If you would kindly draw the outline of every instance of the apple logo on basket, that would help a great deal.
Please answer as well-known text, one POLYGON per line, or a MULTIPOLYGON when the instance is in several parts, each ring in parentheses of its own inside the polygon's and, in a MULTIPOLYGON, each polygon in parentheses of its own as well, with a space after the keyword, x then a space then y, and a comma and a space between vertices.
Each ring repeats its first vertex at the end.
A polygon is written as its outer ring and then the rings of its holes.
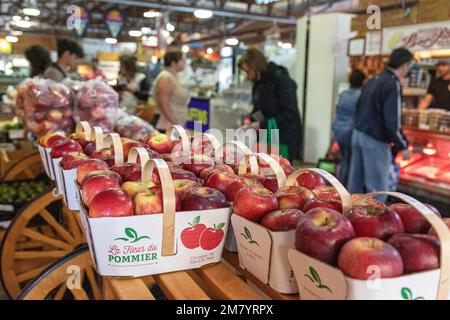
POLYGON ((216 249, 220 244, 224 238, 224 233, 223 228, 226 224, 224 223, 214 224, 213 227, 208 227, 202 223, 200 223, 200 216, 196 216, 192 222, 188 223, 189 227, 185 228, 181 233, 180 238, 183 245, 188 249, 196 249, 200 247, 204 250, 208 251, 216 249))

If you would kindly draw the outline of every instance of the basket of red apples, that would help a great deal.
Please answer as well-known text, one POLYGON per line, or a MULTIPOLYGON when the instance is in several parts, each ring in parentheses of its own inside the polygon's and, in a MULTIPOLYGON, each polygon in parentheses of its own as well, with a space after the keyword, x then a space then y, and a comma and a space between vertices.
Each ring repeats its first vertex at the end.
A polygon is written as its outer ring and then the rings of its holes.
MULTIPOLYGON (((86 233, 92 256, 99 274, 103 276, 142 276, 168 272, 198 268, 204 265, 219 262, 222 254, 225 234, 229 225, 230 207, 224 195, 218 190, 200 186, 192 186, 188 189, 176 188, 169 166, 163 159, 148 159, 148 152, 143 148, 133 148, 128 155, 128 162, 139 163, 141 175, 140 181, 126 182, 121 185, 112 182, 112 186, 108 186, 91 197, 89 187, 89 176, 85 177, 79 188, 81 203, 83 225, 86 233), (153 173, 155 166, 158 174, 153 173)), ((98 174, 115 176, 116 172, 109 171, 101 173, 92 173, 92 178, 98 174)))
POLYGON ((353 195, 353 207, 348 210, 344 207, 344 215, 328 208, 318 208, 311 210, 299 219, 296 230, 295 246, 297 250, 291 249, 288 254, 297 280, 301 299, 364 300, 396 300, 449 299, 450 275, 450 231, 436 210, 432 206, 423 204, 409 196, 394 192, 377 192, 366 195, 353 195), (387 195, 405 202, 388 206, 374 198, 381 195, 387 195))

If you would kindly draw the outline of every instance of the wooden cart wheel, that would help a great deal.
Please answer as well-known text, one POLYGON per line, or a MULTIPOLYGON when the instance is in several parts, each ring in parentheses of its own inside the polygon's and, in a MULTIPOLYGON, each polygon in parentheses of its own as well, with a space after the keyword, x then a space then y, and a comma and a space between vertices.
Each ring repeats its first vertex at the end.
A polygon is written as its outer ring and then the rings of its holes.
POLYGON ((86 242, 77 214, 68 210, 62 203, 61 197, 56 198, 49 192, 31 202, 19 213, 15 216, 3 238, 0 249, 0 277, 5 291, 12 299, 16 298, 24 286, 55 262, 69 254, 78 246, 86 242))
POLYGON ((27 285, 16 299, 21 300, 81 300, 93 299, 98 300, 102 299, 102 278, 95 271, 91 257, 87 245, 83 245, 53 264, 27 285))
POLYGON ((3 178, 4 181, 12 181, 20 179, 32 179, 43 173, 44 173, 44 169, 41 158, 39 153, 37 153, 29 156, 20 161, 7 171, 7 172, 3 178))

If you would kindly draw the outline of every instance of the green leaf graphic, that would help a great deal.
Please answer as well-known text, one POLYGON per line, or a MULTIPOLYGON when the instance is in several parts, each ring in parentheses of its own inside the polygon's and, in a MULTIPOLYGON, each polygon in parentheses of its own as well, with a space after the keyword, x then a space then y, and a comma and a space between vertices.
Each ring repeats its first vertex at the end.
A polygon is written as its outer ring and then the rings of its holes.
POLYGON ((193 222, 193 226, 197 225, 200 221, 200 216, 198 216, 194 218, 193 222))
POLYGON ((242 236, 247 240, 249 240, 245 234, 243 233, 241 233, 241 237, 242 236))
POLYGON ((150 237, 146 236, 143 236, 139 237, 135 240, 130 243, 134 243, 143 239, 149 239, 150 241, 150 237))
POLYGON ((113 239, 116 241, 117 240, 128 241, 128 238, 121 237, 119 238, 113 239))
POLYGON ((259 248, 259 243, 257 241, 253 240, 252 240, 248 243, 252 244, 256 244, 259 248))
POLYGON ((125 233, 128 237, 132 239, 136 239, 137 237, 137 233, 134 229, 130 228, 125 228, 125 233))
POLYGON ((310 273, 315 281, 316 283, 321 284, 321 280, 319 275, 316 270, 312 267, 310 265, 309 269, 310 273))
POLYGON ((225 223, 221 223, 216 226, 216 230, 221 230, 225 225, 225 223))
POLYGON ((309 275, 308 274, 304 274, 304 276, 310 280, 311 282, 315 283, 314 279, 309 275))
POLYGON ((401 294, 404 300, 413 300, 413 296, 412 292, 409 288, 405 287, 401 289, 401 294))
POLYGON ((326 285, 322 285, 322 284, 317 287, 320 289, 325 289, 329 291, 331 293, 332 293, 331 289, 327 286, 326 285))
POLYGON ((245 227, 244 226, 244 231, 248 239, 252 239, 252 237, 250 231, 245 227))
POLYGON ((425 298, 423 297, 418 297, 413 300, 425 300, 425 298))

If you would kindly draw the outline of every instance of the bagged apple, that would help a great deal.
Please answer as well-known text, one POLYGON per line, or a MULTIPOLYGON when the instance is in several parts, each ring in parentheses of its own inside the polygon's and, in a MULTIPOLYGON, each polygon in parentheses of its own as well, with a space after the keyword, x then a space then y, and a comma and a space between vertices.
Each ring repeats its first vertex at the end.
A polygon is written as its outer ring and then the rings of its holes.
POLYGON ((190 139, 188 134, 184 128, 176 124, 167 130, 166 134, 161 133, 153 135, 147 140, 146 144, 153 150, 157 152, 162 155, 165 160, 178 164, 182 164, 184 158, 190 156, 190 139), (177 140, 178 137, 181 140, 177 140))
POLYGON ((122 136, 128 138, 144 143, 149 140, 151 136, 159 133, 154 127, 147 122, 140 118, 136 116, 130 115, 123 110, 118 108, 117 114, 117 118, 115 128, 114 130, 122 136))
POLYGON ((109 131, 114 130, 119 101, 119 97, 116 91, 102 80, 100 78, 91 80, 85 82, 82 87, 78 90, 75 101, 74 114, 74 119, 77 121, 88 121, 93 126, 99 126, 109 131))
POLYGON ((100 192, 91 199, 88 207, 82 203, 82 219, 92 257, 99 274, 103 276, 142 276, 198 268, 204 265, 219 262, 222 254, 224 239, 229 223, 230 208, 223 195, 217 190, 200 187, 194 187, 184 195, 186 210, 182 210, 167 163, 160 159, 147 159, 146 149, 134 148, 129 152, 129 161, 139 163, 142 175, 140 182, 136 182, 134 198, 126 191, 121 188, 108 188, 100 192), (137 184, 141 183, 151 183, 155 166, 162 185, 150 187, 137 184))
POLYGON ((47 132, 62 131, 69 134, 73 131, 74 123, 72 116, 73 97, 69 88, 63 84, 51 80, 38 78, 32 78, 22 83, 17 98, 20 107, 23 111, 23 119, 26 129, 39 137, 45 135, 47 132))
MULTIPOLYGON (((440 217, 427 206, 409 196, 395 192, 376 192, 359 197, 354 202, 354 207, 366 207, 369 200, 374 210, 381 210, 381 205, 369 199, 381 195, 387 195, 400 200, 412 207, 420 213, 436 231, 437 237, 433 235, 402 233, 392 234, 386 242, 378 237, 359 236, 345 242, 337 254, 337 263, 336 268, 323 258, 295 250, 289 250, 289 259, 292 265, 299 287, 301 299, 395 300, 449 299, 450 256, 449 252, 450 238, 450 231, 440 217)), ((339 233, 335 231, 323 237, 329 242, 331 237, 339 233)), ((342 226, 339 231, 342 236, 344 228, 342 226)), ((335 221, 335 230, 340 222, 335 221)), ((326 218, 321 217, 322 221, 326 218)))

